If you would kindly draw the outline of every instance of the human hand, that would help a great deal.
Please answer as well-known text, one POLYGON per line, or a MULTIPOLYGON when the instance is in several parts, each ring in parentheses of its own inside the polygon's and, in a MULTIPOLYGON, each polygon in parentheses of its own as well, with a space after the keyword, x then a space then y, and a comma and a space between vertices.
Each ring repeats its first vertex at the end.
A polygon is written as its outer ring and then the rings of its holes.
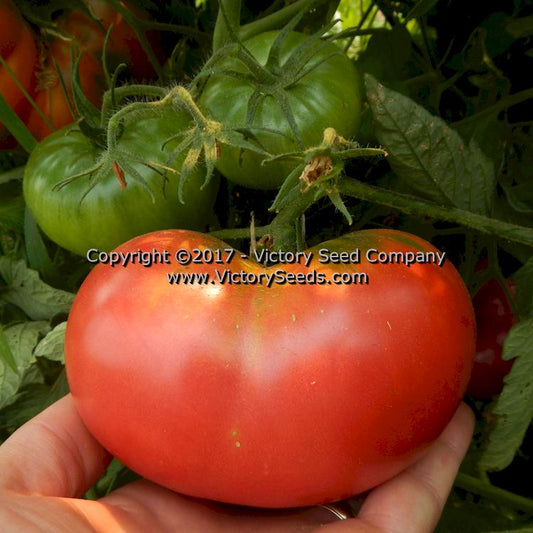
POLYGON ((88 432, 76 411, 72 397, 68 395, 44 411, 13 434, 0 448, 0 524, 11 533, 82 533, 86 532, 119 533, 229 532, 288 533, 295 531, 319 531, 323 533, 389 533, 403 531, 422 533, 434 531, 461 461, 468 447, 473 429, 473 414, 463 403, 443 433, 420 460, 396 477, 371 491, 364 501, 356 518, 341 520, 321 507, 295 510, 254 510, 189 498, 144 480, 134 482, 118 489, 97 501, 80 499, 84 492, 101 476, 109 461, 109 455, 88 432))

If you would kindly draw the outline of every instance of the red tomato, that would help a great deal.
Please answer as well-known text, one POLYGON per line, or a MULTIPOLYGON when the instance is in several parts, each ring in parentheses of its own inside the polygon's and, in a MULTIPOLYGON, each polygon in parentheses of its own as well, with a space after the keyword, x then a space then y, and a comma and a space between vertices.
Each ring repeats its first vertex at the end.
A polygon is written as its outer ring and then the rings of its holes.
POLYGON ((217 239, 190 231, 169 230, 136 237, 117 249, 138 262, 138 251, 168 253, 169 264, 114 266, 99 264, 92 270, 77 295, 68 320, 65 349, 67 373, 71 390, 82 418, 95 437, 118 458, 141 475, 181 493, 233 503, 269 507, 311 505, 346 498, 389 479, 417 459, 448 423, 466 388, 472 366, 475 341, 475 323, 470 297, 459 275, 448 261, 441 268, 433 264, 374 264, 365 259, 366 250, 436 252, 432 246, 418 237, 392 230, 371 230, 350 234, 312 249, 314 258, 309 268, 298 264, 279 264, 268 269, 242 256, 217 239), (336 252, 360 250, 361 264, 319 263, 319 248, 336 252), (353 276, 356 272, 368 274, 368 284, 319 283, 321 276, 353 276), (169 284, 169 274, 209 274, 211 281, 204 284, 169 284), (308 276, 307 284, 293 283, 296 278, 266 287, 266 274, 282 275, 281 266, 288 276, 308 276), (233 271, 233 283, 216 279, 233 271), (252 283, 263 275, 263 283, 252 283))
MULTIPOLYGON (((59 129, 75 120, 68 103, 67 97, 54 63, 56 63, 70 98, 72 102, 72 70, 71 43, 57 38, 51 42, 48 51, 47 57, 44 58, 42 67, 37 74, 38 82, 34 96, 35 103, 39 108, 51 121, 55 129, 59 129)), ((81 56, 79 67, 79 74, 82 89, 85 95, 95 106, 99 107, 105 87, 105 81, 102 67, 96 58, 87 54, 81 56)), ((27 127, 39 141, 51 133, 50 129, 35 109, 32 109, 27 120, 27 127)))
MULTIPOLYGON (((38 53, 36 43, 30 27, 24 20, 13 3, 7 0, 1 0, 0 5, 0 52, 3 58, 21 85, 31 94, 35 81, 34 71, 37 65, 38 53)), ((16 83, 6 69, 0 64, 0 92, 10 106, 24 122, 30 110, 30 105, 23 92, 18 88, 16 83)), ((15 142, 5 127, 0 122, 0 147, 4 148, 15 146, 15 142)))
MULTIPOLYGON (((106 50, 108 64, 112 70, 122 63, 126 63, 132 76, 137 79, 147 79, 154 78, 156 74, 154 69, 140 43, 135 32, 119 12, 114 9, 108 2, 101 0, 87 0, 87 4, 96 20, 91 19, 88 15, 79 11, 70 11, 60 22, 60 26, 74 37, 83 52, 89 53, 100 59, 101 57, 107 30, 113 25, 106 50), (100 20, 101 26, 95 21, 100 20)), ((165 57, 158 32, 148 31, 147 37, 157 59, 162 63, 165 57)), ((131 11, 137 18, 146 19, 148 14, 122 1, 121 5, 131 11)))
MULTIPOLYGON (((515 322, 514 314, 505 292, 497 280, 493 279, 484 284, 473 298, 477 327, 476 355, 473 369, 467 392, 471 397, 479 399, 488 399, 502 391, 504 378, 510 370, 514 361, 502 359, 503 343, 509 331, 515 322)), ((507 279, 507 285, 510 291, 514 294, 514 283, 507 279)))

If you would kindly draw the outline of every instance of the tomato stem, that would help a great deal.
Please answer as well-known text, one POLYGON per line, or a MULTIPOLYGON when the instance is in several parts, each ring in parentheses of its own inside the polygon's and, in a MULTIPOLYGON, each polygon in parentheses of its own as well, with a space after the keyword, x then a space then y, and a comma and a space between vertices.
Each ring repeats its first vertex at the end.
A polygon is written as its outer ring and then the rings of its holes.
POLYGON ((215 52, 233 41, 232 34, 236 31, 238 31, 240 24, 241 0, 220 0, 219 4, 219 8, 213 36, 213 52, 215 52))
POLYGON ((114 88, 109 90, 104 93, 102 105, 102 126, 104 126, 111 109, 113 109, 114 105, 118 105, 125 99, 134 96, 150 97, 159 98, 164 98, 168 91, 162 87, 152 85, 134 84, 114 88))
POLYGON ((454 128, 459 128, 465 125, 482 119, 492 115, 496 115, 510 107, 526 101, 533 98, 533 88, 529 88, 510 95, 500 100, 494 104, 474 114, 452 124, 454 128))
POLYGON ((180 106, 185 108, 186 111, 190 114, 197 126, 204 130, 207 129, 212 121, 209 121, 202 113, 189 92, 184 86, 176 86, 169 94, 169 98, 175 98, 180 106))
POLYGON ((317 7, 327 3, 331 4, 333 9, 334 4, 339 5, 338 1, 331 2, 331 0, 296 0, 296 1, 268 15, 241 26, 238 33, 242 41, 246 40, 256 35, 267 31, 276 30, 282 27, 301 11, 305 9, 310 9, 312 6, 317 7))
POLYGON ((426 216, 436 219, 459 224, 463 226, 472 228, 480 232, 523 244, 533 248, 533 229, 480 215, 475 213, 450 206, 443 206, 409 195, 369 185, 352 178, 340 180, 337 187, 340 193, 363 200, 397 209, 407 214, 413 215, 426 216))
MULTIPOLYGON (((313 189, 308 189, 307 191, 300 194, 291 202, 282 208, 269 225, 254 228, 256 236, 272 235, 273 239, 273 250, 298 251, 300 240, 303 239, 303 232, 301 224, 301 218, 307 209, 319 199, 327 194, 326 191, 320 192, 317 198, 317 192, 313 189)), ((220 239, 232 239, 251 238, 250 228, 239 228, 214 231, 209 234, 220 239)))
POLYGON ((525 512, 529 514, 533 514, 533 501, 530 499, 505 490, 483 481, 467 474, 460 472, 457 477, 455 482, 455 486, 475 494, 489 498, 500 503, 504 503, 518 510, 525 512))
POLYGON ((138 115, 134 112, 138 110, 144 110, 152 104, 144 102, 134 102, 120 109, 110 117, 107 127, 107 149, 110 151, 116 148, 116 142, 118 139, 122 120, 128 115, 133 116, 138 115))

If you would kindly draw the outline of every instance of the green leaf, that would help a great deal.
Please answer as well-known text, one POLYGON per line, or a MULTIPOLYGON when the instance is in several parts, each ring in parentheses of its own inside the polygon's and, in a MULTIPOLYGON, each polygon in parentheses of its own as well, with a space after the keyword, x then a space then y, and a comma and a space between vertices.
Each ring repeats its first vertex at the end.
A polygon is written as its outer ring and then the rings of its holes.
POLYGON ((443 205, 452 205, 479 214, 487 215, 491 213, 496 181, 492 162, 485 156, 473 140, 467 146, 457 132, 452 129, 440 118, 432 115, 422 107, 409 98, 387 88, 377 82, 373 77, 366 75, 365 80, 367 94, 376 123, 376 134, 379 141, 389 153, 390 164, 395 173, 421 196, 443 205))
POLYGON ((0 363, 2 362, 15 372, 18 372, 17 365, 8 343, 6 337, 4 333, 4 329, 0 326, 0 363))
POLYGON ((533 319, 529 319, 518 324, 511 329, 504 343, 502 357, 506 360, 516 358, 510 372, 505 379, 505 386, 494 408, 494 413, 497 417, 497 421, 489 437, 489 443, 480 460, 479 467, 485 471, 495 471, 504 469, 510 464, 521 445, 525 434, 531 422, 533 414, 533 319))
POLYGON ((81 54, 75 59, 71 51, 72 70, 73 74, 72 79, 72 91, 74 98, 74 102, 76 109, 85 122, 87 124, 96 130, 99 130, 100 122, 101 118, 99 109, 89 100, 83 91, 80 79, 79 66, 82 56, 81 54))
MULTIPOLYGON (((2 118, 2 122, 23 148, 29 153, 33 150, 37 143, 37 142, 24 123, 10 106, 4 98, 2 94, 0 94, 0 115, 2 118)), ((2 67, 12 76, 15 76, 8 65, 0 55, 0 62, 2 67)), ((15 77, 16 84, 20 85, 15 77)))
POLYGON ((97 482, 85 495, 85 498, 95 500, 107 495, 114 490, 139 479, 139 475, 134 472, 124 465, 118 460, 118 459, 113 458, 107 470, 106 471, 97 482))
POLYGON ((530 181, 507 187, 504 187, 507 200, 513 209, 520 213, 526 213, 528 214, 533 213, 533 183, 530 181))
POLYGON ((15 260, 2 256, 0 260, 0 275, 7 285, 0 294, 2 299, 19 307, 33 320, 48 320, 61 313, 68 313, 74 298, 73 294, 49 286, 40 279, 38 273, 28 268, 23 260, 15 260))
POLYGON ((410 35, 405 27, 399 25, 387 30, 376 32, 371 37, 367 47, 361 54, 356 64, 358 69, 371 75, 380 80, 398 84, 398 80, 405 79, 408 72, 407 67, 412 54, 412 40, 410 35))
POLYGON ((508 19, 505 24, 505 28, 510 35, 516 39, 527 37, 533 35, 533 15, 530 15, 515 19, 508 19))
POLYGON ((26 254, 30 268, 43 272, 51 272, 54 270, 54 266, 50 258, 38 226, 31 212, 26 206, 24 213, 24 237, 26 245, 26 254))
POLYGON ((24 204, 24 200, 21 196, 2 198, 2 201, 0 205, 0 226, 18 233, 22 231, 23 224, 24 204))
POLYGON ((62 371, 54 382, 52 386, 47 385, 42 382, 35 381, 26 385, 22 384, 13 402, 0 410, 0 428, 10 433, 31 419, 65 395, 69 392, 65 371, 62 371))
POLYGON ((417 2, 408 13, 405 18, 406 21, 408 21, 415 18, 419 18, 424 16, 436 5, 438 0, 418 0, 417 2))
POLYGON ((339 193, 337 192, 333 192, 328 194, 329 199, 333 204, 342 214, 345 218, 347 223, 350 225, 352 224, 352 218, 345 205, 339 193))
POLYGON ((511 34, 507 26, 509 23, 513 24, 516 19, 510 19, 505 11, 499 11, 489 14, 480 26, 488 31, 487 32, 485 43, 488 55, 493 58, 505 52, 514 43, 515 39, 511 34))
POLYGON ((51 330, 39 343, 36 347, 34 353, 35 357, 44 357, 50 360, 64 363, 64 342, 67 322, 64 321, 51 330))
POLYGON ((33 350, 38 341, 39 337, 47 332, 49 327, 47 322, 43 321, 36 322, 27 322, 8 327, 3 330, 3 334, 11 352, 16 365, 16 371, 6 364, 3 359, 0 359, 0 409, 4 407, 13 401, 18 390, 24 379, 24 374, 35 361, 33 350))
POLYGON ((519 316, 533 316, 533 256, 511 277, 516 284, 516 296, 519 316))

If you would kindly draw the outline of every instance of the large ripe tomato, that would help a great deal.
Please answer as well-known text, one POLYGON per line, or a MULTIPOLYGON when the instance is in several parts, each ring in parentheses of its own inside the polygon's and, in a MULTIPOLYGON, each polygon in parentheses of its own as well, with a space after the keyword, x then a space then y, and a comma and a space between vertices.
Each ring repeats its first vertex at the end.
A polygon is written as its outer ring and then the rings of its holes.
MULTIPOLYGON (((491 279, 482 286, 473 298, 477 327, 476 355, 473 369, 467 392, 472 397, 478 399, 489 399, 502 391, 504 378, 510 370, 514 361, 502 359, 503 344, 509 331, 515 322, 515 317, 507 296, 503 288, 496 279, 491 279)), ((514 292, 514 282, 506 280, 509 291, 514 292)))
POLYGON ((474 356, 475 324, 471 301, 459 274, 448 261, 441 267, 430 265, 371 264, 364 258, 366 250, 393 251, 436 251, 430 244, 417 237, 393 230, 365 230, 328 242, 312 250, 315 255, 311 266, 281 265, 267 269, 237 253, 229 262, 227 246, 219 240, 190 231, 163 231, 138 237, 118 248, 118 252, 167 251, 170 264, 114 266, 98 264, 88 276, 77 295, 68 320, 65 349, 68 380, 78 409, 88 428, 103 445, 127 465, 148 478, 177 491, 199 497, 255 506, 281 507, 311 505, 349 497, 385 481, 416 460, 448 423, 466 388, 474 356), (285 284, 253 284, 253 279, 282 267, 291 275, 326 276, 368 273, 369 284, 285 284), (318 248, 339 252, 361 250, 361 264, 319 264, 318 248), (175 273, 210 274, 206 284, 170 284, 167 276, 175 273), (191 258, 204 261, 180 267, 174 257, 177 250, 190 250, 191 258), (234 272, 233 283, 216 281, 216 273, 234 272))
MULTIPOLYGON (((31 94, 35 83, 34 72, 38 62, 38 50, 33 34, 29 26, 24 20, 14 4, 8 0, 2 0, 0 4, 0 53, 22 87, 31 94)), ((24 122, 30 110, 29 102, 12 77, 4 67, 0 64, 0 92, 10 106, 17 114, 24 122)), ((0 147, 8 147, 13 146, 15 141, 0 121, 0 147)))
POLYGON ((169 143, 162 149, 163 143, 176 133, 176 129, 187 125, 188 119, 181 115, 168 116, 156 114, 146 116, 126 126, 118 142, 118 149, 129 153, 128 159, 133 171, 142 176, 153 195, 120 164, 110 166, 104 178, 84 197, 94 175, 79 178, 60 189, 54 188, 63 180, 93 167, 103 152, 72 125, 49 136, 34 149, 26 165, 23 186, 26 203, 42 230, 55 242, 67 249, 83 255, 92 247, 107 251, 134 236, 158 229, 173 228, 205 229, 211 215, 218 183, 214 179, 206 188, 200 188, 204 180, 204 173, 199 166, 187 180, 183 194, 184 204, 178 201, 178 175, 144 165, 152 163, 170 165, 179 170, 182 158, 169 164, 170 152, 176 143, 169 143), (121 171, 126 172, 122 180, 121 171))
MULTIPOLYGON (((72 103, 72 82, 73 74, 71 50, 71 42, 60 39, 54 39, 50 44, 45 56, 42 60, 41 68, 36 73, 38 80, 34 95, 34 99, 37 106, 50 120, 55 129, 59 129, 71 123, 75 120, 67 99, 67 94, 72 103), (62 85, 60 76, 66 86, 62 85)), ((96 106, 100 106, 105 87, 105 81, 102 68, 98 60, 93 55, 83 54, 79 61, 79 77, 82 89, 86 97, 96 106)), ((32 108, 27 119, 27 127, 39 141, 52 132, 36 110, 32 108)))
MULTIPOLYGON (((315 43, 315 52, 303 71, 310 70, 294 83, 284 88, 286 96, 304 145, 308 147, 320 144, 325 129, 332 126, 339 135, 348 138, 355 136, 359 126, 361 103, 358 74, 353 64, 338 47, 330 43, 315 43)), ((283 161, 261 165, 264 156, 238 148, 222 145, 217 167, 224 176, 234 183, 258 189, 273 189, 278 187, 295 166, 291 162, 283 161)), ((245 124, 249 100, 255 88, 249 81, 221 73, 210 77, 199 98, 199 106, 210 117, 227 124, 241 126, 245 124)), ((268 153, 276 155, 299 150, 286 116, 279 104, 272 96, 265 96, 255 114, 253 127, 260 129, 252 131, 268 153), (261 131, 260 127, 278 131, 282 134, 261 131)), ((274 31, 260 34, 245 42, 247 48, 260 64, 265 65, 270 50, 279 32, 274 31)), ((285 41, 280 54, 280 61, 283 66, 290 55, 309 37, 293 31, 285 41)), ((223 71, 247 72, 243 64, 229 55, 215 67, 223 71)), ((265 91, 271 90, 271 86, 265 86, 265 91)), ((281 79, 282 73, 276 76, 281 79)))

